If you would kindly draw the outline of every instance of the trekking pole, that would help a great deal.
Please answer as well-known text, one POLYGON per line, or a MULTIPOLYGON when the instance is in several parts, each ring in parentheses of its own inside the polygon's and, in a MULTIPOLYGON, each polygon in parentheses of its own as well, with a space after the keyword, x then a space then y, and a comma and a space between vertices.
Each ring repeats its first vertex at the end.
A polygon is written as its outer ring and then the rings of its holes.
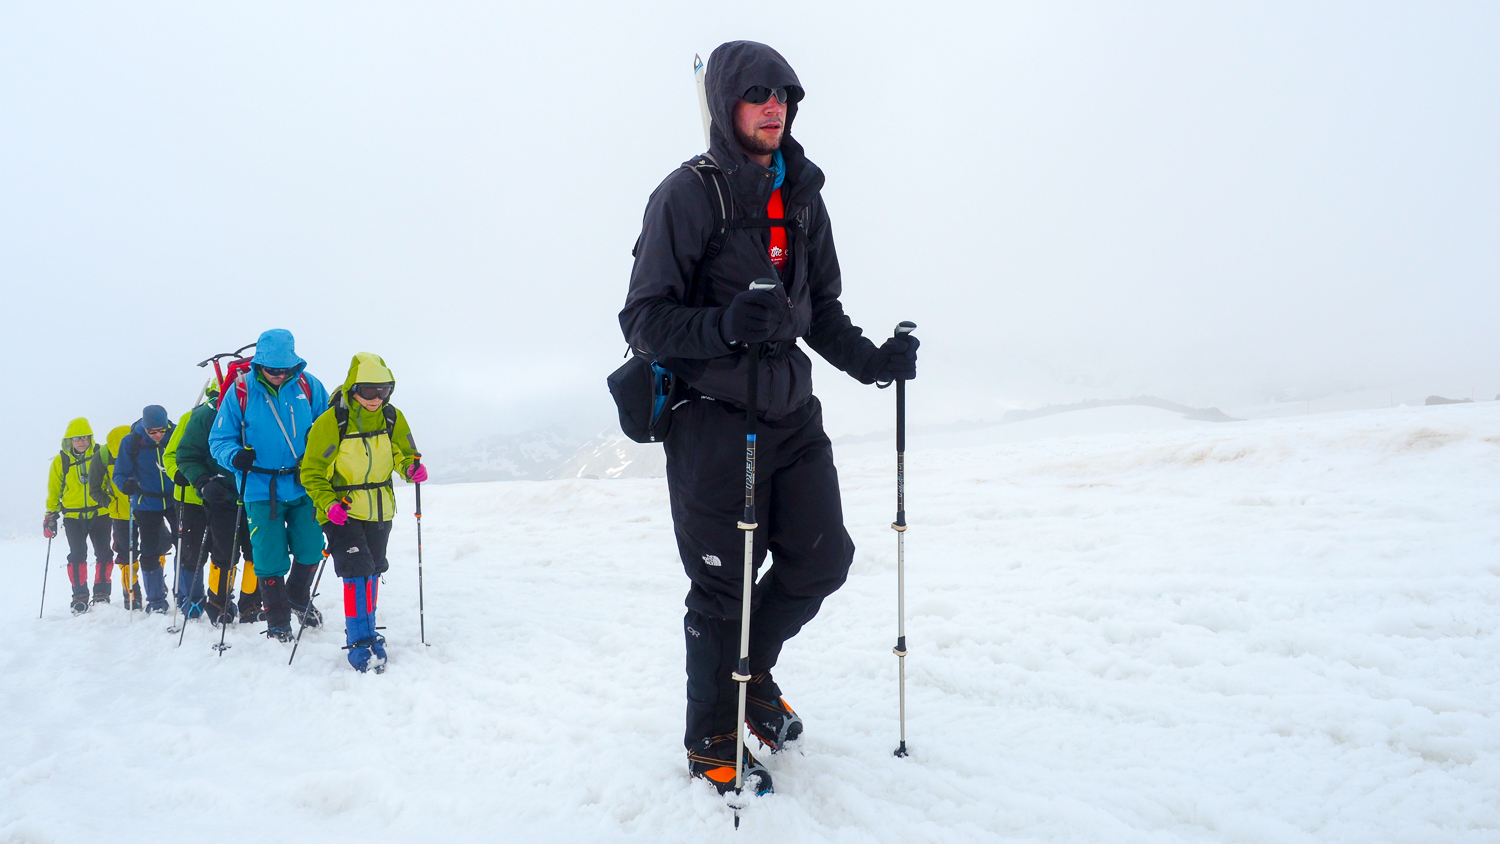
POLYGON ((52 544, 52 537, 48 537, 46 556, 44 563, 44 578, 42 590, 41 605, 39 608, 39 619, 43 618, 43 612, 45 604, 45 595, 50 565, 50 551, 52 544))
POLYGON ((184 524, 184 508, 178 508, 175 501, 172 510, 176 515, 176 527, 173 551, 174 561, 173 595, 174 603, 173 622, 166 632, 179 632, 177 621, 178 614, 182 611, 184 628, 186 623, 186 614, 182 610, 182 594, 179 590, 180 579, 182 570, 181 554, 184 524))
MULTIPOLYGON (((757 526, 755 503, 755 479, 757 444, 758 390, 758 372, 761 350, 761 344, 749 344, 748 355, 745 456, 745 497, 742 517, 737 526, 744 534, 744 549, 741 623, 738 665, 730 677, 737 683, 736 771, 735 790, 738 795, 742 792, 744 776, 744 729, 747 689, 750 678, 749 661, 750 618, 754 577, 754 533, 757 526)), ((759 279, 750 285, 751 290, 773 289, 776 284, 759 279)), ((734 809, 734 827, 739 828, 739 806, 734 809)))
POLYGON ((234 527, 230 535, 229 567, 220 569, 225 575, 221 597, 223 602, 219 617, 221 632, 220 642, 214 648, 222 658, 223 651, 233 646, 225 644, 225 638, 229 616, 229 595, 235 570, 235 558, 240 549, 239 534, 241 519, 244 514, 244 492, 249 472, 242 473, 237 499, 234 527))
MULTIPOLYGON (((210 543, 212 539, 212 530, 211 526, 206 525, 202 539, 197 567, 193 574, 193 581, 189 584, 188 593, 191 602, 191 596, 195 591, 200 577, 202 577, 209 553, 210 543)), ((185 633, 187 619, 185 614, 179 634, 178 648, 182 644, 185 633)))
MULTIPOLYGON (((308 601, 309 609, 312 605, 312 599, 317 596, 322 572, 330 555, 326 548, 325 548, 316 573, 315 580, 308 601)), ((293 649, 289 657, 288 664, 290 666, 295 657, 302 633, 306 630, 308 625, 304 624, 300 625, 293 649)))
MULTIPOLYGON (((904 533, 907 528, 904 504, 905 399, 905 379, 896 379, 897 513, 891 528, 897 532, 898 570, 898 639, 893 651, 898 657, 899 693, 900 744, 893 754, 898 757, 908 757, 905 720, 906 716, 905 687, 906 676, 904 660, 908 652, 904 628, 904 533)), ((894 336, 900 337, 911 333, 917 327, 913 322, 903 321, 895 328, 894 336)))
MULTIPOLYGON (((422 512, 421 503, 421 483, 416 483, 415 488, 415 515, 417 530, 417 541, 419 584, 419 619, 421 642, 427 647, 431 647, 425 641, 425 608, 423 582, 421 523, 422 512)), ((417 455, 414 465, 420 465, 420 455, 417 455)))

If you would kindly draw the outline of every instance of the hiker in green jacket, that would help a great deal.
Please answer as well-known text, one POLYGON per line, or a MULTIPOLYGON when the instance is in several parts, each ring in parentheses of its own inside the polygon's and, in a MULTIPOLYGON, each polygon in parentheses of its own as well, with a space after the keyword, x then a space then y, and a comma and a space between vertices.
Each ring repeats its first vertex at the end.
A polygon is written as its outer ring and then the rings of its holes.
POLYGON ((53 458, 48 475, 48 489, 43 531, 48 540, 56 536, 60 514, 68 545, 67 568, 72 590, 70 609, 76 615, 88 611, 90 604, 87 565, 88 542, 92 542, 96 560, 95 594, 104 594, 103 600, 108 601, 112 556, 110 549, 109 499, 97 496, 89 482, 91 465, 100 459, 88 420, 80 417, 72 420, 67 426, 58 455, 53 458))
POLYGON ((386 551, 395 511, 392 474, 399 471, 409 482, 422 483, 428 476, 404 415, 388 402, 394 389, 394 375, 379 356, 364 351, 354 356, 345 382, 310 429, 300 474, 302 485, 311 497, 324 530, 337 575, 343 579, 348 657, 352 666, 362 672, 372 668, 381 673, 386 663, 385 639, 377 633, 375 620, 379 575, 388 569, 386 551))

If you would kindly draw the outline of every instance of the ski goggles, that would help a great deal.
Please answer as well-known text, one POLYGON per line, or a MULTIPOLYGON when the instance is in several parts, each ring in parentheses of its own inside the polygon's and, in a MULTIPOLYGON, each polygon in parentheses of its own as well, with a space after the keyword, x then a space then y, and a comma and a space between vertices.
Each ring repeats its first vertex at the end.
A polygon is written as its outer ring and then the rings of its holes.
POLYGON ((296 367, 282 367, 276 368, 263 366, 259 368, 263 374, 269 377, 280 377, 290 375, 295 372, 296 367))
POLYGON ((351 389, 355 396, 364 400, 387 399, 393 393, 394 383, 356 383, 351 389))
POLYGON ((790 100, 790 89, 786 87, 771 88, 764 86, 752 86, 743 93, 741 99, 753 105, 760 105, 766 103, 773 95, 780 104, 787 104, 790 100))
POLYGON ((147 435, 155 436, 164 434, 169 430, 164 427, 159 427, 157 428, 148 428, 144 430, 147 435))

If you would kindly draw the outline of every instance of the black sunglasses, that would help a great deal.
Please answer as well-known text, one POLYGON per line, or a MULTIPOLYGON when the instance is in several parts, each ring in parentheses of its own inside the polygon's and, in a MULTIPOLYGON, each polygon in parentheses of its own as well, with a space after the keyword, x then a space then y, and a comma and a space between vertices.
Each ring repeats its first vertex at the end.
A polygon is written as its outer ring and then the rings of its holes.
POLYGON ((292 374, 296 369, 295 367, 277 368, 267 367, 261 366, 262 373, 271 377, 278 377, 292 374))
POLYGON ((366 400, 381 399, 386 399, 392 394, 394 385, 390 383, 359 383, 352 386, 352 391, 358 397, 366 400))
POLYGON ((789 89, 785 87, 770 88, 763 86, 751 86, 742 96, 743 100, 754 105, 765 104, 773 95, 780 104, 789 103, 789 89))

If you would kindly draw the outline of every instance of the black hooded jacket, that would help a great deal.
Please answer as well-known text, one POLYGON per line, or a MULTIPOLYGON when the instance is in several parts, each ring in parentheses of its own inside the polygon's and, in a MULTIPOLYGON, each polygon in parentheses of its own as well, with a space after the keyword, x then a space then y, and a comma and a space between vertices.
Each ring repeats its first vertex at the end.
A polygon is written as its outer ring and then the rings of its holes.
POLYGON ((799 337, 833 365, 869 384, 875 347, 845 315, 840 304, 841 277, 827 213, 820 193, 825 177, 790 133, 803 89, 784 57, 766 45, 738 40, 715 49, 707 66, 706 90, 712 121, 709 154, 724 174, 733 194, 732 218, 764 218, 774 182, 773 172, 749 159, 734 138, 732 127, 734 105, 751 85, 795 88, 787 111, 781 148, 786 168, 782 194, 785 219, 801 218, 802 224, 787 229, 789 261, 780 274, 769 256, 770 231, 764 228, 732 229, 700 288, 698 307, 686 307, 687 288, 711 238, 714 220, 711 191, 694 171, 681 167, 664 180, 650 198, 637 244, 629 291, 619 320, 625 337, 639 355, 654 358, 703 394, 745 405, 748 356, 724 343, 718 325, 728 303, 757 279, 781 277, 790 300, 791 316, 773 338, 775 352, 760 361, 758 410, 765 419, 780 419, 803 405, 812 397, 811 362, 796 342, 799 337))

